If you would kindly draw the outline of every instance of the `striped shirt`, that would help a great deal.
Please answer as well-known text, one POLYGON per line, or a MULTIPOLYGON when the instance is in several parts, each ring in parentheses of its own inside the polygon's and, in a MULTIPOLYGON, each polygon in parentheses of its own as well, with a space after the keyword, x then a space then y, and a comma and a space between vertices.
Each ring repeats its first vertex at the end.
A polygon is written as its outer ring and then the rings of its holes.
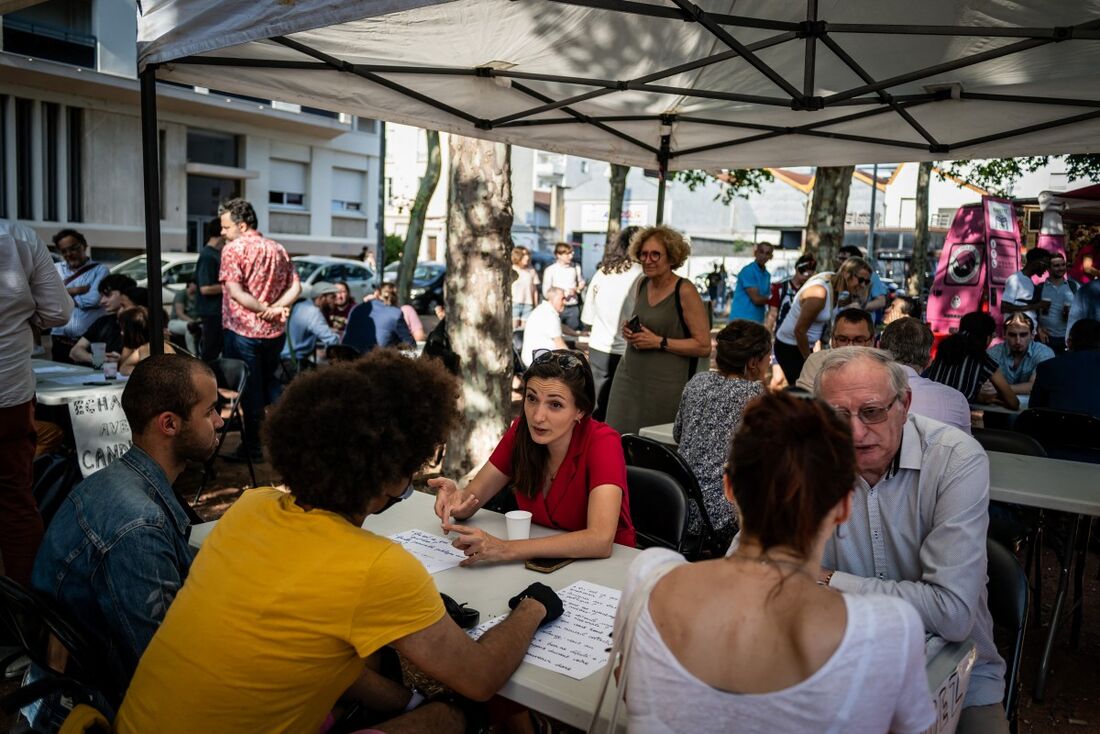
POLYGON ((924 377, 954 388, 963 394, 969 403, 975 402, 982 386, 998 370, 998 363, 986 353, 980 358, 966 356, 960 363, 948 364, 937 358, 925 372, 924 377))
POLYGON ((927 631, 950 641, 974 640, 977 650, 977 660, 964 706, 989 705, 1003 700, 1005 665, 993 641, 993 625, 988 606, 986 537, 989 520, 989 463, 983 448, 972 438, 955 428, 922 416, 908 415, 894 470, 871 488, 860 476, 855 486, 850 519, 826 541, 822 567, 836 570, 829 584, 845 593, 883 593, 903 598, 916 608, 927 631))

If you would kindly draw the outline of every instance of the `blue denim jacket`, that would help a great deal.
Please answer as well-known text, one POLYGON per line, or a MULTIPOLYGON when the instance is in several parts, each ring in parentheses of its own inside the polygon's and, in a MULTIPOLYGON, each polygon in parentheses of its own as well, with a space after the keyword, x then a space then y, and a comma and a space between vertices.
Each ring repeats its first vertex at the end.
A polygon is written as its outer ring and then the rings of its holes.
MULTIPOLYGON (((148 454, 135 445, 117 460, 76 486, 50 523, 34 564, 32 586, 58 600, 88 635, 105 643, 109 663, 120 681, 129 682, 141 656, 186 577, 194 555, 188 544, 191 522, 176 498, 163 470, 148 454)), ((33 711, 23 710, 37 727, 33 711)))

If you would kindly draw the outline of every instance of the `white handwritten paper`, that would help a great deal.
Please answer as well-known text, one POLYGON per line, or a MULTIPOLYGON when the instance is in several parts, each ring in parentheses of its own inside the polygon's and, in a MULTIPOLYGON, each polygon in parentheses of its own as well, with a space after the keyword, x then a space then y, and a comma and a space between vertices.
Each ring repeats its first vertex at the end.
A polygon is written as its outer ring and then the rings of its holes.
MULTIPOLYGON (((525 662, 580 680, 603 668, 607 664, 614 620, 621 594, 618 590, 584 581, 579 581, 557 592, 563 603, 563 616, 536 632, 525 657, 525 662)), ((503 614, 487 621, 468 631, 475 640, 505 618, 503 614)))
POLYGON ((451 541, 444 537, 419 530, 413 529, 390 536, 390 539, 398 543, 419 560, 431 574, 458 566, 461 561, 465 559, 465 554, 452 546, 451 541))
POLYGON ((85 394, 72 400, 68 404, 80 468, 84 477, 89 476, 125 454, 132 445, 131 430, 121 404, 122 391, 114 389, 89 389, 85 394))

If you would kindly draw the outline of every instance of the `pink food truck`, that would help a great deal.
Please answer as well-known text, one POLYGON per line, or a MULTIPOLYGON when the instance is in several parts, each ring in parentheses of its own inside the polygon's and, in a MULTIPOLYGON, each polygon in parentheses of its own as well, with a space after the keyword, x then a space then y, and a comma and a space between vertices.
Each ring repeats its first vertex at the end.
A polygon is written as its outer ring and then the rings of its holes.
POLYGON ((938 341, 957 330, 962 315, 978 310, 988 311, 998 323, 998 335, 1001 335, 1001 297, 1006 279, 1020 269, 1020 232, 1014 204, 1008 199, 983 196, 981 202, 962 206, 956 213, 942 250, 927 303, 927 319, 938 341))

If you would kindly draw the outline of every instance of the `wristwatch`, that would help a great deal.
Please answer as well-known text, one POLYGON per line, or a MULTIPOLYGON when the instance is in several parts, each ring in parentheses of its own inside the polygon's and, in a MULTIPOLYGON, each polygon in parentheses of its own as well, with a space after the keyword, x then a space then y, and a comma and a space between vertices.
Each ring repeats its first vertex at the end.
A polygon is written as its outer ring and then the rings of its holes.
POLYGON ((660 351, 666 351, 668 347, 668 340, 667 336, 661 338, 659 347, 660 351))

